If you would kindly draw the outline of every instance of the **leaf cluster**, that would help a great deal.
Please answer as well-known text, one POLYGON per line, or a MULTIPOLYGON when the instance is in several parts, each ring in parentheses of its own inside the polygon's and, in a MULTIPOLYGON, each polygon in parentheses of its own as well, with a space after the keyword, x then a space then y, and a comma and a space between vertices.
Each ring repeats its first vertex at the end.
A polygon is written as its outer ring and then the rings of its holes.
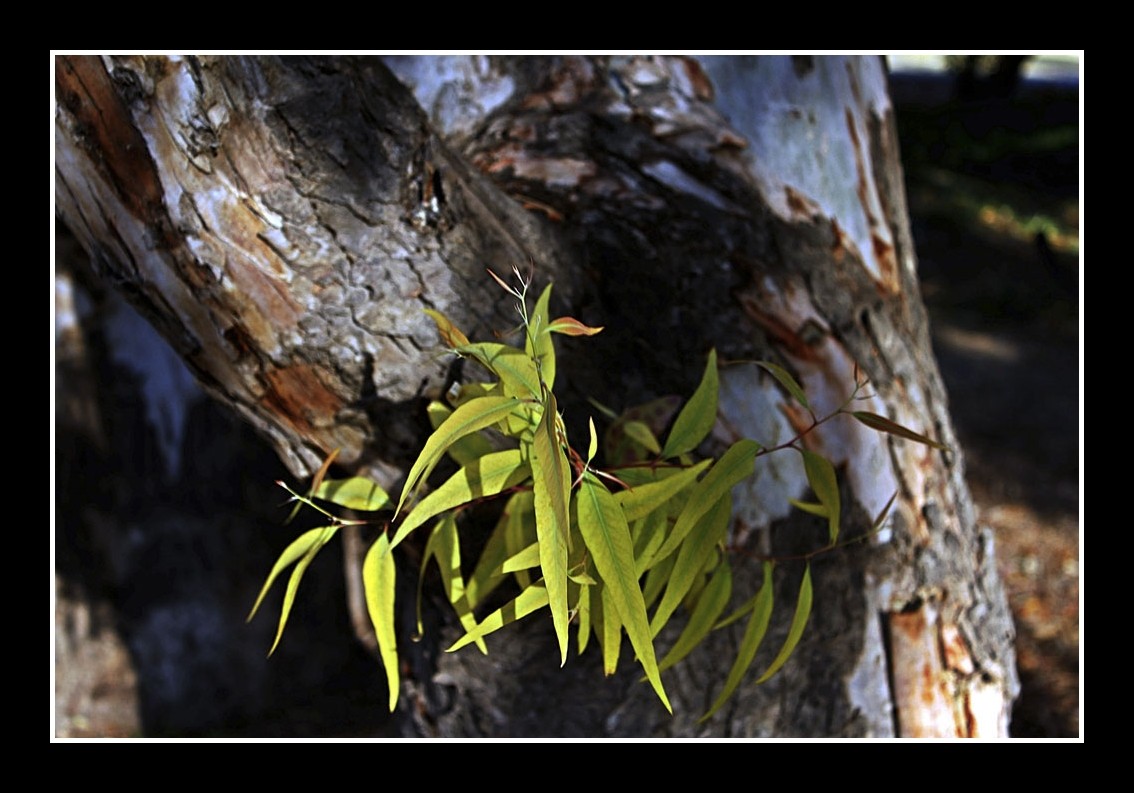
MULTIPOLYGON (((752 475, 757 456, 789 448, 800 453, 816 502, 796 502, 798 507, 828 520, 830 549, 837 546, 841 513, 836 473, 828 460, 793 441, 770 450, 747 438, 736 442, 717 459, 697 459, 695 453, 715 425, 719 387, 717 353, 711 350, 698 387, 669 424, 673 406, 663 400, 618 414, 598 406, 611 422, 602 438, 603 466, 597 465, 600 441, 592 418, 585 455, 570 444, 553 389, 556 375, 554 335, 587 336, 602 331, 571 317, 549 317, 550 285, 528 309, 528 282, 516 273, 518 286, 493 278, 517 300, 524 343, 472 342, 441 312, 429 310, 443 341, 453 353, 480 364, 491 379, 464 385, 446 401, 434 401, 427 410, 434 429, 410 470, 397 501, 367 479, 324 480, 332 458, 319 470, 306 496, 292 492, 293 499, 327 517, 327 525, 307 531, 287 547, 271 571, 249 618, 256 613, 273 582, 292 564, 272 651, 279 643, 301 579, 317 553, 349 521, 334 515, 317 501, 375 514, 382 531, 362 562, 366 599, 390 693, 389 708, 395 709, 400 684, 395 616, 396 568, 392 552, 417 529, 429 531, 419 581, 431 563, 437 565, 444 592, 465 632, 447 651, 473 645, 487 653, 485 638, 516 620, 545 609, 550 615, 562 664, 567 662, 572 633, 579 654, 595 641, 607 675, 616 672, 625 635, 659 701, 672 712, 661 675, 699 645, 712 630, 747 618, 747 628, 724 686, 704 719, 712 715, 734 692, 750 668, 768 628, 773 610, 772 579, 777 560, 763 560, 763 583, 755 595, 725 616, 732 594, 732 555, 728 551, 733 486, 752 475), (474 565, 463 560, 460 512, 489 499, 503 500, 501 514, 474 565), (676 641, 661 656, 655 643, 660 632, 678 612, 689 614, 676 641), (431 490, 426 482, 445 455, 457 464, 457 471, 431 490), (488 597, 509 580, 517 592, 505 605, 485 613, 488 597)), ((787 662, 803 634, 813 604, 809 556, 786 641, 757 680, 766 681, 787 662)), ((850 413, 869 427, 937 446, 934 442, 872 413, 850 413)), ((760 364, 809 412, 805 394, 788 372, 772 363, 760 364)))

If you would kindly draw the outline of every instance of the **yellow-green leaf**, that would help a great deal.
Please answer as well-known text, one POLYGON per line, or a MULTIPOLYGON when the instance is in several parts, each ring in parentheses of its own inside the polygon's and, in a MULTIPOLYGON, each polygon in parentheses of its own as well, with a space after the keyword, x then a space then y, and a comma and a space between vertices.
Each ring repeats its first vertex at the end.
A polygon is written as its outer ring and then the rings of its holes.
MULTIPOLYGON (((488 438, 480 433, 474 433, 459 439, 452 443, 447 450, 447 454, 460 466, 464 466, 470 462, 492 452, 494 448, 488 438)), ((432 401, 427 407, 427 412, 431 427, 435 430, 452 414, 453 409, 438 401, 432 401)))
POLYGON ((805 502, 789 497, 788 501, 799 510, 820 517, 827 518, 829 515, 828 509, 820 503, 805 502))
POLYGON ((788 634, 783 646, 776 657, 767 669, 755 683, 760 684, 771 678, 788 660, 802 637, 812 606, 813 594, 809 563, 805 569, 795 610, 788 634))
POLYGON ((926 445, 942 451, 949 451, 949 447, 921 434, 907 428, 887 418, 868 412, 855 411, 851 415, 867 427, 926 445))
POLYGON ((661 455, 664 458, 671 458, 693 450, 706 438, 716 421, 719 386, 716 350, 710 350, 708 362, 702 380, 693 395, 680 412, 668 437, 661 455))
POLYGON ((832 545, 837 541, 841 516, 839 491, 835 471, 829 460, 813 451, 802 450, 804 465, 809 484, 825 510, 829 525, 829 541, 832 545))
POLYGON ((462 637, 445 651, 453 652, 543 607, 548 605, 547 589, 540 583, 527 587, 511 602, 493 612, 477 625, 475 629, 462 637))
POLYGON ((595 586, 585 586, 580 589, 577 611, 578 626, 577 631, 577 651, 580 656, 588 646, 591 630, 592 594, 595 590, 595 586))
POLYGON ((298 561, 289 579, 282 604, 276 637, 269 651, 269 656, 274 652, 280 640, 293 605, 299 584, 307 568, 324 545, 334 536, 338 527, 331 526, 316 530, 322 532, 310 546, 298 561))
MULTIPOLYGON (((456 518, 454 514, 450 513, 441 517, 431 535, 427 552, 431 551, 437 562, 443 586, 449 601, 466 631, 473 629, 477 623, 467 600, 464 581, 461 569, 461 557, 456 518)), ((487 648, 482 639, 476 642, 482 653, 487 654, 487 648)))
POLYGON ((551 335, 548 308, 552 286, 549 284, 543 291, 537 300, 529 319, 529 327, 525 342, 525 351, 529 357, 538 363, 539 375, 548 391, 553 388, 556 374, 556 355, 551 335))
POLYGON ((554 394, 549 393, 532 445, 532 467, 536 531, 540 549, 540 559, 554 626, 561 653, 561 665, 566 662, 568 619, 567 576, 570 525, 569 520, 570 476, 569 465, 558 438, 557 427, 557 407, 554 394))
POLYGON ((533 543, 504 561, 501 568, 502 573, 511 573, 520 570, 529 569, 540 566, 540 550, 539 543, 533 543))
POLYGON ((622 638, 622 624, 618 611, 608 587, 604 586, 599 591, 602 608, 602 617, 598 626, 601 631, 601 643, 603 654, 603 662, 604 674, 608 676, 615 674, 620 654, 622 638))
MULTIPOLYGON (((681 469, 673 469, 675 472, 658 481, 636 485, 631 489, 621 491, 614 496, 625 513, 627 521, 634 521, 649 514, 672 498, 693 482, 713 461, 704 460, 692 467, 681 469)), ((658 469, 660 473, 667 469, 658 469)))
POLYGON ((663 559, 673 552, 685 539, 689 532, 701 519, 734 485, 753 474, 756 454, 760 447, 755 441, 744 439, 735 443, 728 449, 690 493, 688 500, 665 543, 655 556, 656 561, 663 559))
POLYGON ((391 547, 396 547, 411 532, 437 515, 478 498, 496 495, 526 480, 530 474, 529 466, 522 458, 520 450, 511 449, 484 455, 460 469, 444 483, 419 501, 406 516, 391 541, 391 547))
POLYGON ((589 440, 587 458, 587 463, 589 464, 597 452, 598 448, 598 439, 593 417, 589 417, 589 421, 588 425, 589 431, 589 440))
POLYGON ((726 557, 721 561, 697 602, 689 619, 677 640, 659 663, 659 671, 664 671, 679 662, 698 646, 713 628, 715 622, 726 607, 732 591, 732 573, 726 557))
POLYGON ((570 336, 592 336, 602 331, 604 327, 593 327, 585 325, 575 318, 565 316, 553 320, 548 327, 549 332, 558 333, 570 336))
POLYGON ((376 483, 364 477, 352 477, 347 479, 335 480, 325 480, 312 492, 312 497, 328 501, 353 510, 362 511, 376 511, 392 507, 392 503, 387 493, 376 483))
POLYGON ((704 722, 714 715, 736 690, 751 664, 760 645, 765 637, 770 620, 773 605, 772 562, 765 561, 763 565, 763 582, 755 600, 754 606, 737 656, 731 668, 722 691, 710 709, 699 721, 704 722))
MULTIPOLYGON (((501 570, 502 564, 513 552, 535 541, 533 498, 531 491, 520 491, 509 498, 499 519, 483 549, 472 574, 466 582, 466 592, 470 607, 474 608, 492 592, 505 577, 501 570)), ((521 584, 525 588, 530 582, 530 578, 521 584)))
POLYGON ((511 346, 492 342, 480 342, 464 345, 456 349, 459 353, 473 358, 497 375, 503 385, 505 394, 522 399, 542 399, 542 389, 534 361, 527 353, 511 346))
POLYGON ((769 372, 789 393, 790 395, 806 409, 810 410, 810 406, 806 396, 802 388, 791 375, 785 369, 771 362, 757 361, 757 365, 769 372))
POLYGON ((389 693, 389 709, 392 713, 396 707, 400 685, 394 617, 395 613, 396 567, 387 535, 383 533, 368 551, 363 564, 363 578, 367 607, 379 646, 379 653, 386 675, 389 693))
MULTIPOLYGON (((309 493, 309 498, 320 485, 333 462, 341 451, 341 448, 336 448, 327 456, 313 477, 309 493)), ((289 524, 296 516, 302 507, 303 501, 298 501, 289 515, 284 521, 284 525, 289 524)), ((282 482, 276 482, 291 492, 293 492, 282 482)))
POLYGON ((420 482, 426 479, 448 447, 456 440, 489 426, 506 417, 522 403, 517 399, 505 396, 491 396, 470 400, 456 409, 427 440, 420 454, 410 470, 395 512, 399 514, 408 494, 415 490, 420 482))
POLYGON ((660 445, 648 425, 640 421, 631 420, 623 423, 622 428, 626 436, 651 453, 656 455, 660 453, 661 449, 660 445))
POLYGON ((651 635, 656 637, 690 590, 717 546, 727 535, 732 509, 732 498, 727 492, 711 509, 690 534, 679 550, 665 592, 650 624, 651 635))
POLYGON ((270 572, 246 620, 250 622, 257 612, 272 584, 282 571, 306 555, 311 548, 319 545, 324 532, 328 527, 309 529, 287 546, 280 556, 270 572))
POLYGON ((604 590, 610 597, 648 679, 667 710, 672 711, 658 671, 643 594, 638 582, 632 541, 624 513, 614 498, 600 481, 588 472, 583 476, 577 500, 578 523, 584 540, 604 585, 604 590))
POLYGON ((440 336, 443 342, 452 349, 469 344, 467 336, 456 327, 445 315, 438 311, 431 309, 424 309, 425 313, 433 319, 437 327, 440 336))

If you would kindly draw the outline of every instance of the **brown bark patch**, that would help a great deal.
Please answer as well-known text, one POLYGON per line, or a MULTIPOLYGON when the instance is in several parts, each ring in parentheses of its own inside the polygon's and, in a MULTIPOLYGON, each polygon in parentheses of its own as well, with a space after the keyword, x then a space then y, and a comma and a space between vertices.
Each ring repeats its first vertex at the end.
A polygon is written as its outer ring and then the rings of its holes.
POLYGON ((889 615, 891 673, 899 736, 910 738, 936 738, 961 737, 954 715, 938 638, 936 612, 930 604, 923 603, 909 610, 889 615))
POLYGON ((292 366, 266 372, 263 378, 266 386, 262 401, 276 413, 287 420, 300 431, 306 433, 317 427, 329 425, 339 410, 344 406, 342 400, 322 382, 317 368, 308 364, 297 364, 292 366))

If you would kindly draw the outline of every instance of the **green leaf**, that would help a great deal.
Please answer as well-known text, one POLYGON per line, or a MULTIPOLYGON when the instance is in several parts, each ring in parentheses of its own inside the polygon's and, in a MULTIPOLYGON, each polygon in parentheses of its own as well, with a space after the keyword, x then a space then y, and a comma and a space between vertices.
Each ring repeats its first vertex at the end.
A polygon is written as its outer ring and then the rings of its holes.
POLYGON ((570 336, 592 336, 602 331, 604 327, 593 327, 585 325, 575 318, 565 316, 553 320, 548 326, 548 331, 554 333, 559 333, 570 336))
POLYGON ((478 342, 456 348, 459 353, 473 358, 497 375, 504 388, 504 394, 522 399, 542 400, 542 389, 534 361, 527 353, 511 346, 492 342, 478 342))
POLYGON ((802 637, 812 606, 812 600, 813 594, 809 563, 805 568, 796 607, 786 640, 779 653, 765 672, 761 675, 755 684, 761 684, 771 678, 788 660, 802 637))
POLYGON ((567 577, 570 526, 569 520, 570 476, 568 462, 560 444, 557 431, 557 407, 554 394, 549 392, 540 424, 536 431, 532 446, 532 465, 537 538, 540 549, 540 559, 554 626, 561 653, 561 665, 566 663, 568 618, 567 577))
POLYGON ((651 635, 656 637, 690 590, 717 546, 727 535, 732 509, 732 497, 727 492, 710 510, 680 548, 663 597, 656 610, 650 624, 651 635))
MULTIPOLYGON (((472 574, 466 582, 466 592, 470 607, 474 608, 486 598, 506 577, 501 571, 502 564, 513 552, 535 541, 533 498, 531 491, 521 491, 512 495, 505 504, 504 509, 483 549, 472 574)), ((530 586, 530 577, 522 586, 530 586)))
POLYGON ((549 392, 553 388, 556 374, 556 355, 550 329, 548 306, 552 287, 550 283, 540 295, 529 318, 530 324, 525 341, 525 351, 529 358, 538 362, 539 376, 549 392))
POLYGON ((772 563, 766 560, 763 564, 763 581, 755 602, 738 654, 731 668, 722 691, 708 712, 699 721, 704 722, 713 716, 719 709, 733 694, 751 665, 756 653, 766 634, 773 608, 772 563))
POLYGON ((661 447, 650 428, 644 422, 638 421, 627 421, 621 426, 627 437, 628 437, 653 454, 657 454, 661 452, 661 447))
POLYGON ((802 388, 791 375, 785 369, 771 362, 757 361, 757 365, 769 372, 789 393, 795 400, 808 410, 812 409, 802 388))
POLYGON ((331 526, 316 530, 321 532, 315 543, 309 547, 297 563, 289 579, 284 597, 276 636, 268 654, 270 656, 278 645, 294 602, 299 584, 307 568, 321 549, 334 535, 339 527, 331 526))
POLYGON ((363 564, 363 577, 367 607, 378 643, 380 656, 386 675, 389 693, 389 711, 394 712, 397 702, 400 684, 394 618, 395 612, 396 568, 387 535, 383 533, 368 551, 363 564))
POLYGON ((246 620, 250 622, 257 612, 272 584, 283 570, 307 554, 311 548, 320 545, 322 536, 328 527, 321 527, 308 530, 290 544, 281 554, 268 576, 246 620))
POLYGON ((799 510, 819 517, 828 518, 829 514, 828 509, 821 504, 817 503, 799 501, 793 498, 789 498, 788 501, 799 510))
POLYGON ((949 447, 931 439, 924 435, 915 432, 887 418, 868 412, 855 411, 851 415, 858 421, 870 428, 929 446, 942 451, 950 451, 949 447))
MULTIPOLYGON (((336 448, 329 454, 313 477, 308 497, 318 489, 331 465, 341 451, 341 448, 336 448)), ((289 515, 284 521, 284 525, 288 524, 296 517, 303 505, 303 501, 298 501, 289 515)), ((282 482, 276 482, 290 492, 293 492, 282 482)))
POLYGON ((578 628, 577 633, 577 651, 580 656, 588 645, 591 632, 592 594, 595 590, 595 586, 587 586, 580 589, 577 611, 578 628))
POLYGON ((589 464, 597 452, 598 448, 598 439, 593 417, 589 417, 589 441, 587 459, 587 463, 589 464))
POLYGON ((511 449, 485 455, 460 469, 443 484, 420 500, 407 515, 397 530, 391 542, 391 547, 396 547, 411 532, 425 523, 436 515, 479 498, 496 495, 526 480, 531 472, 519 449, 511 449))
POLYGON ((630 531, 623 512, 617 502, 601 482, 588 472, 583 477, 577 499, 578 523, 587 547, 591 553, 596 569, 615 608, 651 684, 668 711, 672 711, 658 672, 644 599, 638 582, 630 531))
POLYGON ((362 511, 375 511, 390 508, 392 503, 387 493, 376 483, 364 477, 353 477, 340 480, 325 480, 314 491, 311 497, 328 501, 353 510, 362 511))
MULTIPOLYGON (((461 567, 461 557, 456 518, 454 514, 449 513, 440 517, 428 543, 432 548, 432 553, 437 562, 443 586, 449 601, 466 631, 474 629, 477 623, 467 599, 461 567)), ((482 639, 476 642, 482 653, 487 654, 487 648, 482 639)))
POLYGON ((698 646, 713 628, 715 622, 726 606, 731 595, 732 587, 732 573, 726 557, 721 561, 700 597, 681 634, 659 664, 659 671, 664 671, 679 662, 698 646))
POLYGON ((410 470, 395 512, 399 514, 408 494, 414 491, 419 483, 427 478, 449 446, 458 439, 496 423, 512 413, 522 402, 512 397, 500 396, 473 399, 457 408, 427 440, 420 454, 410 470))
POLYGON ((445 315, 438 311, 431 309, 426 309, 423 311, 434 320, 441 338, 444 343, 451 348, 455 348, 469 344, 468 337, 456 327, 445 315))
POLYGON ((754 471, 755 456, 760 447, 755 441, 743 439, 730 447, 689 494, 689 498, 666 542, 655 556, 655 560, 663 559, 673 552, 685 539, 689 532, 701 519, 735 484, 752 475, 754 471))
POLYGON ((511 573, 520 570, 529 569, 540 566, 540 548, 539 543, 533 543, 504 561, 501 567, 502 573, 511 573))
MULTIPOLYGON (((474 433, 457 440, 447 449, 447 453, 459 466, 463 466, 495 450, 489 439, 480 433, 474 433)), ((452 414, 453 409, 438 401, 432 401, 427 407, 427 412, 431 427, 435 430, 452 414)))
POLYGON ((706 438, 716 422, 719 385, 716 350, 712 349, 709 355, 708 361, 702 380, 693 395, 680 412, 669 435, 661 456, 668 459, 692 451, 706 438))
POLYGON ((536 583, 526 588, 511 602, 493 612, 477 625, 475 629, 464 636, 447 649, 446 652, 453 652, 496 631, 505 626, 524 617, 541 608, 548 605, 547 589, 541 584, 536 583))
MULTIPOLYGON (((692 467, 681 469, 670 469, 675 472, 655 482, 636 485, 631 489, 621 491, 614 496, 625 513, 627 521, 634 521, 649 514, 670 500, 693 482, 713 461, 704 460, 692 467)), ((657 469, 660 474, 668 469, 657 469)))
POLYGON ((636 570, 639 577, 651 568, 655 560, 656 551, 660 548, 664 540, 668 522, 668 517, 664 510, 658 510, 634 523, 634 527, 641 527, 637 534, 632 526, 632 535, 636 539, 634 547, 636 570))
POLYGON ((832 545, 837 541, 840 525, 841 512, 839 490, 835 472, 831 462, 824 457, 808 450, 802 450, 804 465, 809 484, 826 511, 829 525, 829 541, 832 545))
POLYGON ((622 624, 617 608, 608 587, 602 586, 599 592, 602 609, 602 616, 598 626, 601 632, 601 643, 603 654, 603 663, 604 675, 611 676, 616 672, 620 653, 622 638, 622 624))

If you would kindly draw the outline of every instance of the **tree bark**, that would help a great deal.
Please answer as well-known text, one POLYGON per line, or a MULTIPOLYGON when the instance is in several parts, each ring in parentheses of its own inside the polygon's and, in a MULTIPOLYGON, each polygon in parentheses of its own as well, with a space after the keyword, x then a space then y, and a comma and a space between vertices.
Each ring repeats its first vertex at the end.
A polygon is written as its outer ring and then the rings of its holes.
MULTIPOLYGON (((1003 736, 1016 689, 1011 619, 995 569, 990 536, 975 519, 921 303, 884 64, 870 58, 461 58, 272 58, 62 57, 56 63, 56 212, 77 235, 100 273, 121 287, 180 353, 210 393, 233 408, 273 444, 295 477, 307 475, 336 447, 341 465, 395 488, 427 433, 422 403, 464 375, 437 355, 438 339, 422 308, 435 307, 479 338, 516 324, 508 301, 483 273, 533 265, 539 282, 554 281, 556 303, 605 333, 561 351, 568 424, 580 438, 589 396, 616 408, 694 389, 710 346, 724 358, 717 446, 748 436, 770 447, 795 435, 808 421, 772 378, 745 361, 774 359, 795 373, 820 416, 840 406, 863 375, 872 386, 861 406, 954 447, 948 454, 874 432, 847 418, 828 422, 805 439, 840 468, 846 537, 864 533, 896 492, 884 532, 814 563, 815 608, 803 642, 784 671, 762 686, 747 684, 715 718, 697 723, 724 680, 740 634, 720 630, 666 681, 676 715, 668 716, 631 667, 603 683, 597 657, 574 657, 560 670, 547 619, 530 619, 496 638, 489 654, 440 652, 458 629, 439 607, 423 643, 402 642, 411 667, 399 710, 401 734, 456 736, 1003 736)), ((755 477, 738 490, 732 545, 788 557, 822 543, 815 523, 789 507, 808 487, 795 454, 762 457, 755 477)), ((790 608, 782 608, 766 644, 774 649, 786 633, 790 608)), ((799 576, 778 583, 777 603, 792 603, 799 576)), ((754 592, 755 562, 736 585, 754 592)))

